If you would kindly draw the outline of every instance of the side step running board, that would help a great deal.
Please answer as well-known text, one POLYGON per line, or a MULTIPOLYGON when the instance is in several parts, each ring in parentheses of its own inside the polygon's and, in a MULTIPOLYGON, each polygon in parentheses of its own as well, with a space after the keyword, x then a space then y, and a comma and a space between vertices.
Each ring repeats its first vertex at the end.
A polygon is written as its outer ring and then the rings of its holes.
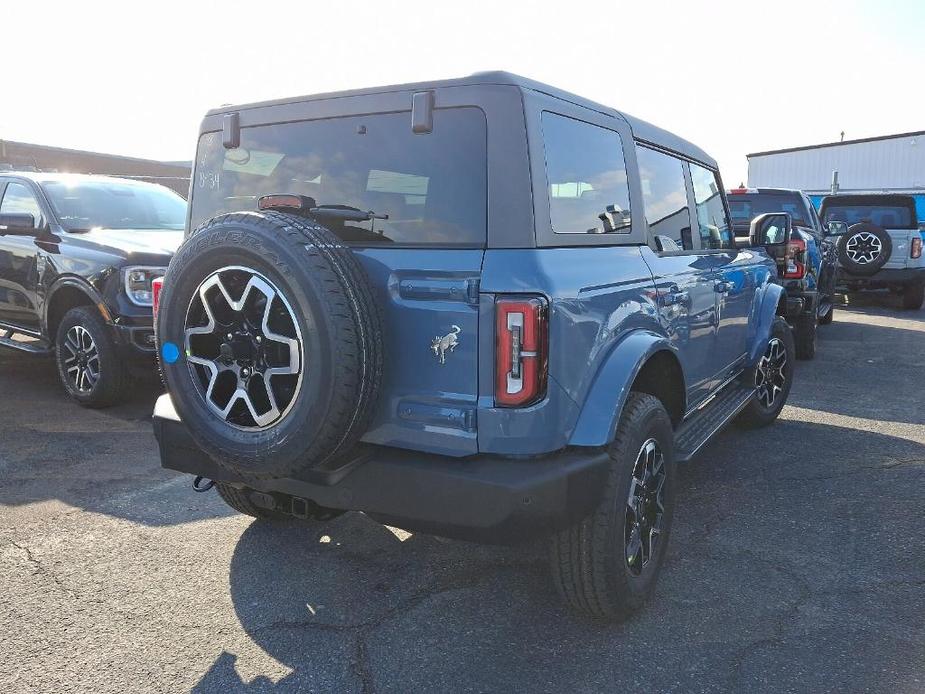
POLYGON ((701 409, 690 416, 676 432, 676 462, 689 462, 703 446, 729 423, 754 397, 754 389, 747 388, 736 381, 728 385, 701 409))
POLYGON ((31 339, 27 341, 20 341, 12 339, 15 331, 0 327, 0 346, 9 348, 24 352, 42 356, 47 356, 52 354, 53 350, 46 341, 37 339, 31 339))

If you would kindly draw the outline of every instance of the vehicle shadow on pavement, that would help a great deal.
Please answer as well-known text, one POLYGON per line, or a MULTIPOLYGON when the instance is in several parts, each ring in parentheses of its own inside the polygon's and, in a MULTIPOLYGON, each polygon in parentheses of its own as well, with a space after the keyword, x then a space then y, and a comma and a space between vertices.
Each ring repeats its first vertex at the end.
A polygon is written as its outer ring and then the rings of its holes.
MULTIPOLYGON (((130 399, 113 407, 97 410, 82 408, 66 396, 51 360, 0 349, 0 489, 0 505, 17 506, 56 502, 149 525, 169 525, 232 514, 222 503, 195 503, 188 488, 191 478, 162 470, 151 423, 154 401, 164 390, 153 364, 152 373, 136 383, 130 399)), ((61 509, 49 508, 51 514, 61 509)))
POLYGON ((250 640, 290 671, 277 681, 262 675, 243 677, 232 648, 221 652, 193 689, 198 692, 253 691, 613 691, 624 689, 732 691, 760 682, 776 682, 782 690, 823 691, 878 689, 886 667, 901 681, 913 682, 922 663, 920 648, 925 635, 925 605, 915 597, 925 580, 925 551, 917 540, 924 533, 920 495, 925 476, 925 446, 913 441, 824 424, 786 420, 759 432, 729 431, 680 472, 681 493, 667 563, 654 603, 625 624, 606 625, 575 618, 561 604, 548 578, 544 543, 504 549, 395 533, 357 513, 312 526, 251 523, 238 540, 230 565, 230 596, 237 618, 250 640), (823 461, 810 452, 826 451, 823 461))

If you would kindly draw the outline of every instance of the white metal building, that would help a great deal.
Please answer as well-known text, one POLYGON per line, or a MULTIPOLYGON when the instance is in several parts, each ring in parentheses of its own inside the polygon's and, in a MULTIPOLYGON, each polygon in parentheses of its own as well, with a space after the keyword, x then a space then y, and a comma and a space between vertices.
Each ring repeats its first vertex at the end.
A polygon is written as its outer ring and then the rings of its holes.
POLYGON ((838 171, 838 192, 894 192, 925 193, 925 131, 915 132, 748 154, 748 187, 775 187, 800 189, 810 194, 823 194, 831 192, 833 172, 838 171))

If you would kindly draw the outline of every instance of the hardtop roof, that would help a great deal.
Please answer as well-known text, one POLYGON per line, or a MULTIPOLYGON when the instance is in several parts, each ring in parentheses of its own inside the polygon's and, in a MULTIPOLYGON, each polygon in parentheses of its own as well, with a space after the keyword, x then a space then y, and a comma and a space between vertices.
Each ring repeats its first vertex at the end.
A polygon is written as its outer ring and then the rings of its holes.
POLYGON ((670 132, 610 107, 561 89, 505 71, 478 72, 466 77, 331 92, 235 105, 225 105, 208 111, 207 116, 216 115, 242 110, 310 101, 402 91, 427 90, 449 87, 487 85, 505 85, 536 92, 626 121, 637 140, 670 150, 715 169, 718 168, 716 161, 696 145, 670 132))

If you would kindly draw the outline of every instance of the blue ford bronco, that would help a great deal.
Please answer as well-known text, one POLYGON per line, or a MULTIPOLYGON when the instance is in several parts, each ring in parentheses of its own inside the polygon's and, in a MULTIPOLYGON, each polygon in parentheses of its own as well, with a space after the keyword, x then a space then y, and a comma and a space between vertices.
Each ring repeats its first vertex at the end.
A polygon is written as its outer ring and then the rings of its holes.
POLYGON ((192 182, 187 235, 164 277, 155 324, 167 393, 157 403, 153 422, 164 467, 211 480, 230 507, 261 519, 325 520, 350 509, 407 530, 498 544, 548 536, 554 582, 571 607, 593 617, 619 619, 641 605, 651 593, 663 561, 678 489, 674 471, 733 419, 753 428, 775 420, 789 393, 794 367, 792 331, 780 316, 783 293, 765 246, 779 250, 790 236, 790 215, 768 213, 752 221, 750 246, 736 247, 717 163, 696 146, 645 122, 560 90, 503 72, 467 78, 295 98, 213 110, 203 120, 192 182))

